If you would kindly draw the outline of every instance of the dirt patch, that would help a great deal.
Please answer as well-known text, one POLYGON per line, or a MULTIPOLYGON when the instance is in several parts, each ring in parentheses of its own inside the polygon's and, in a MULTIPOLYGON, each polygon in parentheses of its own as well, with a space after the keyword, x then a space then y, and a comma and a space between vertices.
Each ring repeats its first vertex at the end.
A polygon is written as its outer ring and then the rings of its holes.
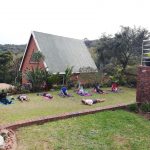
POLYGON ((113 139, 117 145, 124 145, 129 141, 127 139, 120 135, 117 135, 113 137, 113 139))
POLYGON ((4 83, 0 83, 0 89, 7 89, 15 87, 9 84, 4 83))
POLYGON ((140 113, 142 112, 138 113, 140 115, 144 117, 145 119, 150 120, 150 112, 146 113, 140 113))

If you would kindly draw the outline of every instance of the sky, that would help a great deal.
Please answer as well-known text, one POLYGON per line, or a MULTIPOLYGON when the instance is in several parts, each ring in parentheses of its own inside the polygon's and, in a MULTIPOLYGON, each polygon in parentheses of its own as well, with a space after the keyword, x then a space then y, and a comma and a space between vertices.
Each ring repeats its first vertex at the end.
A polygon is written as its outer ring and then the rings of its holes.
POLYGON ((124 26, 137 27, 142 26, 150 31, 150 20, 149 22, 150 14, 150 0, 0 0, 0 44, 24 44, 28 43, 29 38, 32 31, 37 31, 51 34, 73 38, 80 39, 88 38, 89 40, 98 39, 104 33, 113 35, 120 31, 120 26, 124 26))

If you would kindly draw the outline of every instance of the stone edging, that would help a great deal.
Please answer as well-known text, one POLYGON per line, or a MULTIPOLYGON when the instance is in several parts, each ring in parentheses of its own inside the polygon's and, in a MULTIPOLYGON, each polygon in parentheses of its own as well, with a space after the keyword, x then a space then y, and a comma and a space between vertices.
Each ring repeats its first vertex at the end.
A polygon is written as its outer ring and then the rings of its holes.
POLYGON ((81 111, 75 112, 65 113, 58 115, 54 115, 43 117, 41 117, 37 119, 32 119, 23 121, 19 121, 11 124, 2 125, 1 124, 0 129, 10 129, 14 130, 19 128, 22 127, 28 126, 36 124, 42 124, 47 122, 60 120, 69 118, 79 116, 90 114, 94 114, 94 113, 103 111, 108 110, 112 110, 125 108, 130 104, 117 104, 119 105, 114 105, 102 107, 95 108, 81 111))
POLYGON ((5 142, 5 143, 3 147, 4 148, 0 148, 2 150, 16 150, 17 146, 16 137, 15 132, 10 129, 9 130, 5 129, 1 129, 3 130, 0 130, 1 135, 3 132, 6 136, 5 139, 6 137, 5 142))

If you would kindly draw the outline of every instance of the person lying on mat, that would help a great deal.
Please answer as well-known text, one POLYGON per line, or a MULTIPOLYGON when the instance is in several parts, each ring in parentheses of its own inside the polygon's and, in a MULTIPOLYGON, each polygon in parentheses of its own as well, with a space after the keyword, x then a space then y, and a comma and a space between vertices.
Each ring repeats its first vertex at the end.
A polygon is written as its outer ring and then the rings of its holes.
POLYGON ((44 92, 42 96, 46 97, 50 99, 54 98, 53 97, 51 94, 44 92))
POLYGON ((86 105, 92 105, 97 103, 104 102, 106 100, 104 99, 82 99, 81 102, 86 105))
POLYGON ((28 99, 27 95, 23 94, 20 95, 16 98, 22 102, 25 101, 29 101, 29 97, 28 99))
POLYGON ((38 97, 39 95, 42 96, 43 96, 47 98, 52 99, 53 97, 50 93, 44 92, 42 93, 37 93, 38 97))
POLYGON ((7 94, 3 89, 0 94, 0 102, 6 105, 9 104, 13 103, 11 102, 13 101, 9 101, 7 98, 7 94))

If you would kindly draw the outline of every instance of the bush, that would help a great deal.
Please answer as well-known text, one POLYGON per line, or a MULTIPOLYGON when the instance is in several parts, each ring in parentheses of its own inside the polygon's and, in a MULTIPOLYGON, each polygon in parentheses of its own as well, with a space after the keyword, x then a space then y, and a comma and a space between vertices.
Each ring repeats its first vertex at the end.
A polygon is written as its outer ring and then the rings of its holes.
POLYGON ((150 112, 150 102, 145 102, 147 103, 142 103, 140 107, 140 110, 143 112, 150 112))
POLYGON ((100 83, 101 82, 101 78, 102 76, 100 72, 95 72, 97 73, 81 73, 79 77, 82 85, 86 88, 93 87, 94 84, 96 83, 100 83))
POLYGON ((127 86, 132 87, 134 87, 135 88, 137 84, 137 81, 136 76, 127 75, 127 86))
POLYGON ((137 104, 130 104, 132 105, 127 106, 128 110, 134 112, 138 112, 138 108, 137 104))
POLYGON ((15 84, 14 87, 10 87, 7 91, 7 93, 9 93, 11 95, 20 94, 27 93, 31 92, 31 85, 27 84, 22 85, 20 84, 15 84))
POLYGON ((111 87, 111 84, 112 82, 110 78, 111 77, 105 76, 101 79, 100 83, 101 87, 111 87))
POLYGON ((53 88, 53 85, 57 84, 61 84, 60 83, 62 79, 62 76, 58 73, 56 74, 50 74, 47 79, 47 84, 48 88, 53 88))
POLYGON ((82 86, 84 86, 84 88, 89 88, 94 87, 94 83, 86 83, 82 86))
POLYGON ((30 82, 32 86, 30 87, 32 87, 32 91, 39 91, 43 89, 46 82, 49 75, 49 72, 44 69, 38 68, 38 67, 34 69, 33 67, 32 70, 30 70, 28 69, 25 74, 26 76, 27 81, 28 81, 30 82))
POLYGON ((60 90, 62 86, 63 85, 53 85, 53 89, 56 90, 60 90))
POLYGON ((136 87, 137 81, 137 68, 139 68, 135 65, 133 66, 128 66, 125 73, 127 81, 127 85, 130 87, 136 87))

